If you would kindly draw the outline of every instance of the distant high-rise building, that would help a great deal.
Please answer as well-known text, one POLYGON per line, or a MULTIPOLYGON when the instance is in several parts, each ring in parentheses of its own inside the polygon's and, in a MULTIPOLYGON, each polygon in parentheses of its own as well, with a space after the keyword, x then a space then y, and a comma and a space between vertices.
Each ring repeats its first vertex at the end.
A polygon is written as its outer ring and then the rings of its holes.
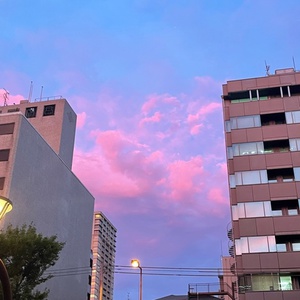
POLYGON ((94 198, 78 179, 71 171, 76 123, 76 115, 65 98, 48 101, 30 102, 25 100, 17 105, 7 105, 0 107, 0 195, 9 199, 13 204, 13 210, 6 215, 1 223, 1 228, 8 225, 19 226, 32 224, 36 227, 38 232, 46 236, 57 235, 59 241, 66 243, 55 266, 46 271, 54 276, 42 285, 40 289, 50 288, 49 300, 66 299, 89 299, 90 289, 89 278, 91 274, 90 257, 90 251, 94 204, 94 198))
POLYGON ((94 220, 92 240, 93 264, 92 274, 91 289, 91 299, 108 300, 113 300, 114 274, 115 257, 116 249, 116 234, 117 230, 102 212, 94 212, 94 220))
POLYGON ((299 204, 300 194, 300 73, 292 69, 283 69, 263 77, 228 81, 223 87, 223 102, 230 195, 230 202, 232 217, 232 244, 231 252, 235 259, 235 272, 238 278, 237 288, 239 300, 257 299, 262 300, 291 300, 300 299, 300 208, 299 204))

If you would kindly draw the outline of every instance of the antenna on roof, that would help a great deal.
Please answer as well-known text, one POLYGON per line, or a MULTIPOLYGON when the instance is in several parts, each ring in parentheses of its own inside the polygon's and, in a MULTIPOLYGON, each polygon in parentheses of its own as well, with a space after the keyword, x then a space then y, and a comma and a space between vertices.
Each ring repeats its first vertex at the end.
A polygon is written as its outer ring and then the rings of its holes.
POLYGON ((270 75, 269 71, 270 69, 270 65, 267 65, 267 62, 265 61, 266 75, 269 76, 270 75))
POLYGON ((293 64, 294 70, 296 73, 296 67, 294 57, 293 55, 292 60, 293 58, 293 64))
POLYGON ((4 106, 5 106, 9 105, 7 103, 9 92, 4 88, 3 88, 5 92, 4 92, 3 96, 4 102, 4 106))
POLYGON ((31 101, 32 94, 33 88, 33 81, 31 81, 30 86, 29 94, 28 99, 30 103, 31 101))
POLYGON ((40 101, 42 101, 43 91, 43 86, 41 86, 40 99, 40 101))

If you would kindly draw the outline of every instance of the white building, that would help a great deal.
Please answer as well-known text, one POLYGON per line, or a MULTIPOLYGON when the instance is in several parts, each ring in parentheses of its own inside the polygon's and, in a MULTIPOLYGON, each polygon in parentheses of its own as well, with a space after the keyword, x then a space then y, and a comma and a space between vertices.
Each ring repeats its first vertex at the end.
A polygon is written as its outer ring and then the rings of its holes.
POLYGON ((91 299, 96 300, 113 300, 114 273, 114 269, 116 248, 116 234, 117 230, 102 212, 94 212, 94 227, 92 243, 93 259, 93 265, 91 287, 91 299))
POLYGON ((59 259, 53 268, 53 277, 42 286, 50 289, 49 300, 67 299, 78 300, 89 299, 91 266, 90 257, 91 234, 93 218, 94 198, 78 179, 71 171, 76 123, 76 115, 65 99, 29 103, 24 100, 20 104, 0 107, 0 195, 9 199, 13 204, 13 210, 5 216, 1 227, 11 224, 16 227, 25 224, 33 224, 39 232, 46 236, 57 235, 58 241, 66 242, 59 259))

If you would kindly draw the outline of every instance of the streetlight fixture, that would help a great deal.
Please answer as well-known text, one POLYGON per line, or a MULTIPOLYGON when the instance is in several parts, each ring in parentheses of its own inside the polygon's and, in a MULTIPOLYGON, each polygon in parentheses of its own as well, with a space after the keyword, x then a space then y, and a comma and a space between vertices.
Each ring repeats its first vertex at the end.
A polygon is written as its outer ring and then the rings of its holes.
POLYGON ((139 268, 140 269, 140 273, 139 288, 139 300, 142 300, 142 268, 140 264, 140 261, 137 259, 132 259, 131 262, 131 266, 135 268, 139 268))
POLYGON ((0 196, 0 220, 2 219, 5 214, 12 210, 12 204, 10 200, 2 196, 0 196))
MULTIPOLYGON (((2 260, 0 258, 0 280, 2 284, 3 294, 3 299, 6 300, 12 300, 12 294, 10 282, 8 273, 6 268, 2 260)), ((0 220, 2 219, 5 214, 12 210, 12 204, 10 200, 2 196, 0 196, 0 220)))

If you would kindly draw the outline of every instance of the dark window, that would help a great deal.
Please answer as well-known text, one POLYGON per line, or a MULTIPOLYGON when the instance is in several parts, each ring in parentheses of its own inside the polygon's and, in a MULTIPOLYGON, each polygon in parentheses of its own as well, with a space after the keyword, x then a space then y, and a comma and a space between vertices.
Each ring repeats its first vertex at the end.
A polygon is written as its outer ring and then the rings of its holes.
POLYGON ((7 113, 8 111, 8 113, 12 112, 16 112, 20 110, 20 108, 15 108, 13 109, 8 109, 7 113))
POLYGON ((5 177, 0 177, 0 190, 3 190, 4 186, 5 177))
POLYGON ((274 88, 260 89, 259 92, 259 96, 262 97, 268 97, 270 98, 279 97, 281 96, 280 92, 280 88, 278 87, 272 87, 274 88))
POLYGON ((293 200, 285 200, 275 201, 271 201, 271 206, 273 215, 278 216, 297 215, 299 214, 299 203, 297 199, 293 200))
POLYGON ((284 140, 268 141, 264 141, 264 152, 267 153, 281 152, 285 152, 289 151, 290 148, 289 141, 288 139, 284 140))
POLYGON ((32 118, 36 117, 37 107, 28 107, 27 109, 26 107, 25 116, 28 118, 32 118))
POLYGON ((285 124, 286 124, 286 122, 285 113, 273 113, 271 114, 265 114, 260 116, 261 118, 261 122, 262 126, 272 125, 285 124))
POLYGON ((12 134, 14 130, 14 123, 9 123, 5 124, 0 124, 0 135, 12 134))
POLYGON ((55 105, 47 105, 45 106, 44 107, 43 116, 47 116, 54 115, 55 111, 55 105))
POLYGON ((2 149, 4 150, 0 150, 0 161, 8 161, 9 157, 10 150, 8 149, 2 149))
POLYGON ((300 251, 300 235, 283 235, 281 236, 277 236, 275 237, 276 241, 277 251, 282 252, 296 251, 300 251))
POLYGON ((89 277, 88 282, 90 286, 91 284, 91 276, 89 274, 89 277))
POLYGON ((291 97, 292 96, 299 95, 300 93, 300 85, 294 85, 290 86, 291 97))
POLYGON ((283 182, 294 181, 294 175, 293 168, 285 168, 283 169, 275 169, 267 170, 268 180, 270 182, 283 182))
POLYGON ((87 293, 87 300, 90 300, 90 295, 91 294, 87 293))
POLYGON ((90 268, 94 267, 93 266, 93 259, 90 259, 90 268))

